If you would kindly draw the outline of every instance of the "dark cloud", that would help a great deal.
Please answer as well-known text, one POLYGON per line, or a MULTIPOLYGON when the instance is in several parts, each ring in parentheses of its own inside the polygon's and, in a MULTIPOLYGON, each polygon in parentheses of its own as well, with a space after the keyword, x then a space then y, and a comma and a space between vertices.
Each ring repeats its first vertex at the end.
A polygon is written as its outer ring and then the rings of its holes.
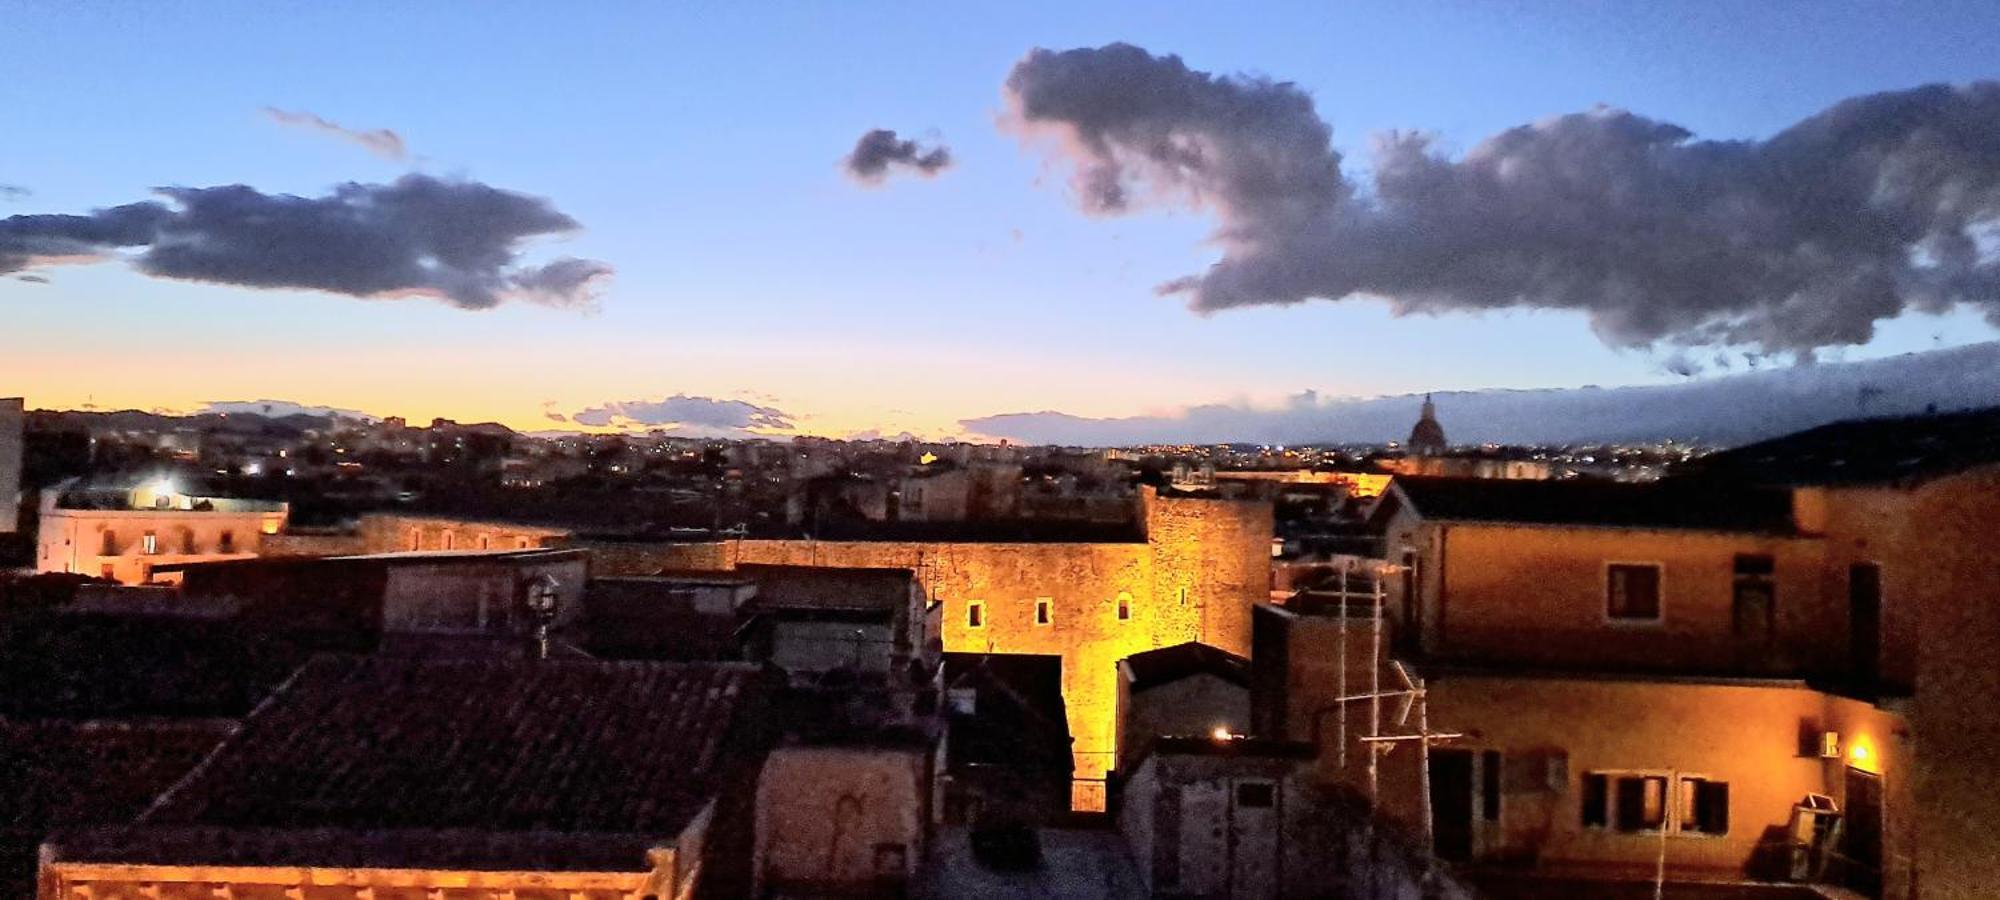
POLYGON ((903 168, 925 177, 934 176, 951 165, 952 159, 948 148, 940 145, 924 151, 915 140, 900 139, 894 130, 876 129, 864 134, 842 163, 849 175, 867 184, 878 184, 887 178, 893 168, 903 168))
POLYGON ((121 250, 136 250, 130 259, 136 269, 153 276, 251 287, 310 289, 358 297, 423 296, 468 309, 487 309, 509 299, 559 306, 588 305, 611 266, 595 261, 564 258, 542 266, 522 265, 518 252, 526 239, 575 231, 580 225, 542 199, 474 183, 412 174, 386 185, 347 183, 318 198, 262 193, 245 185, 157 190, 168 202, 142 202, 81 215, 25 215, 0 219, 0 274, 38 265, 98 260, 121 250))
MULTIPOLYGON (((1755 372, 1651 386, 1533 390, 1492 390, 1436 394, 1439 418, 1453 442, 1552 443, 1638 442, 1672 439, 1728 444, 1764 438, 1856 416, 1919 413, 1932 404, 1942 410, 1986 406, 2000 393, 2000 341, 1861 362, 1768 368, 1755 372)), ((1381 443, 1405 439, 1419 414, 1422 395, 1374 398, 1327 398, 1308 390, 1272 407, 1239 403, 1193 406, 1168 415, 1092 418, 1051 411, 1005 414, 962 420, 965 432, 1024 443, 1087 446, 1239 442, 1295 445, 1313 443, 1381 443)))
POLYGON ((365 130, 348 128, 308 112, 294 112, 267 106, 262 109, 266 116, 283 125, 308 129, 360 145, 370 152, 388 159, 399 161, 406 159, 408 154, 405 140, 396 132, 385 128, 365 130))
POLYGON ((793 416, 777 408, 741 401, 682 395, 677 395, 658 401, 641 400, 610 402, 573 413, 571 419, 578 424, 597 427, 654 428, 693 434, 724 436, 751 436, 766 431, 787 431, 793 428, 793 416))
POLYGON ((46 284, 50 283, 50 279, 45 276, 34 274, 21 274, 14 276, 15 280, 28 283, 39 284, 46 284))
POLYGON ((17 185, 0 183, 0 201, 16 201, 24 199, 32 195, 32 191, 25 187, 17 185))
POLYGON ((1791 353, 1870 340, 1876 322, 1903 312, 1975 304, 2000 325, 2000 83, 1926 87, 1849 99, 1761 141, 1696 141, 1684 128, 1606 107, 1509 129, 1450 159, 1425 134, 1394 133, 1378 138, 1367 184, 1350 180, 1309 95, 1290 83, 1193 71, 1179 59, 1116 43, 1099 49, 1035 50, 1015 66, 1005 83, 1011 123, 1026 139, 1050 138, 1054 153, 1073 164, 1077 202, 1090 214, 1122 214, 1142 200, 1213 210, 1222 257, 1209 271, 1160 286, 1200 310, 1364 296, 1387 298, 1402 314, 1526 307, 1579 310, 1612 345, 1738 345, 1791 353))

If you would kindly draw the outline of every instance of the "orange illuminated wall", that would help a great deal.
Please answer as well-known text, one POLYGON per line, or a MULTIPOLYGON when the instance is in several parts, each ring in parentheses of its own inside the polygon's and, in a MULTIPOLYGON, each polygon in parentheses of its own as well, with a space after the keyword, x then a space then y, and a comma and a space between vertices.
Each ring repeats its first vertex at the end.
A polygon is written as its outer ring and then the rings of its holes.
POLYGON ((1064 693, 1075 758, 1079 808, 1102 807, 1102 779, 1113 766, 1117 744, 1116 662, 1138 652, 1198 640, 1244 656, 1248 653, 1251 607, 1268 594, 1272 517, 1269 503, 1154 495, 1149 489, 1142 499, 1148 538, 1144 543, 1041 543, 749 540, 702 544, 591 547, 598 571, 732 568, 738 564, 909 568, 942 607, 944 648, 949 652, 1049 654, 1062 656, 1064 693), (976 603, 981 611, 976 625, 969 611, 976 603))

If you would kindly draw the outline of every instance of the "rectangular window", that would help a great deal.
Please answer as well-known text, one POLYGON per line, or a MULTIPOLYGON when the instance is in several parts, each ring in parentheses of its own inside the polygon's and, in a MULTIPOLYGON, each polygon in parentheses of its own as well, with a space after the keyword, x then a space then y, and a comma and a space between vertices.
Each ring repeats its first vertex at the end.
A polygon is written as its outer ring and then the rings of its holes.
POLYGON ((185 555, 193 555, 197 553, 197 548, 195 534, 191 529, 182 529, 180 535, 181 539, 180 544, 180 552, 185 555))
POLYGON ((1128 593, 1120 592, 1117 596, 1117 619, 1120 621, 1128 621, 1131 617, 1131 597, 1128 593))
POLYGON ((1589 772, 1582 777, 1582 824, 1587 827, 1610 827, 1618 831, 1632 833, 1665 831, 1671 834, 1698 835, 1725 835, 1729 829, 1729 795, 1727 783, 1693 775, 1681 775, 1672 771, 1642 772, 1589 772))
POLYGON ((1037 598, 1035 608, 1035 625, 1044 626, 1052 623, 1052 600, 1048 598, 1037 598))
POLYGON ((1660 596, 1661 568, 1658 564, 1615 563, 1607 566, 1606 604, 1607 617, 1615 621, 1642 622, 1658 622, 1661 618, 1661 600, 1660 596))
POLYGON ((455 537, 454 533, 448 531, 443 534, 442 541, 442 547, 446 550, 452 550, 454 547, 455 537))
POLYGON ((1236 785, 1236 806, 1247 808, 1269 808, 1275 805, 1275 786, 1268 782, 1243 782, 1236 785))
POLYGON ((1716 835, 1726 834, 1728 830, 1728 784, 1697 777, 1681 777, 1680 782, 1680 804, 1678 830, 1682 832, 1716 835))
POLYGON ((1740 554, 1735 557, 1733 571, 1732 616, 1734 633, 1739 636, 1757 637, 1771 635, 1775 607, 1775 562, 1772 556, 1764 554, 1740 554))
POLYGON ((106 530, 101 533, 100 556, 107 556, 117 555, 119 551, 117 538, 114 531, 106 530))
POLYGON ((974 601, 967 604, 967 628, 982 628, 984 623, 983 608, 983 602, 974 601))
POLYGON ((1502 758, 1499 751, 1490 750, 1482 752, 1481 763, 1481 805, 1482 817, 1488 821, 1498 821, 1500 817, 1501 773, 1502 758))
POLYGON ((235 553, 235 545, 232 531, 225 530, 221 532, 218 538, 218 552, 224 554, 230 554, 235 553))
POLYGON ((157 537, 155 532, 147 531, 142 536, 142 552, 146 555, 156 555, 158 552, 158 544, 157 537))
POLYGON ((421 530, 413 528, 409 533, 408 545, 407 550, 414 551, 421 549, 421 530))
POLYGON ((1615 780, 1614 799, 1617 807, 1612 818, 1617 830, 1630 832, 1659 830, 1665 825, 1667 812, 1666 799, 1667 778, 1663 775, 1634 775, 1620 775, 1615 780))
POLYGON ((1586 827, 1602 827, 1608 824, 1607 816, 1609 805, 1608 776, 1600 773, 1586 773, 1582 780, 1582 824, 1586 827))

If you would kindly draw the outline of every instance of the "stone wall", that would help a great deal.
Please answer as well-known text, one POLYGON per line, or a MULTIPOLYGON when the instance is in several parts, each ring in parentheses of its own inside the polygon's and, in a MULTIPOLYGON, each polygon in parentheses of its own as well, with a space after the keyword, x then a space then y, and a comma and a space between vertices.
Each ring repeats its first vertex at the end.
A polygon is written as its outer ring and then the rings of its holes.
POLYGON ((506 550, 556 548, 567 547, 572 533, 566 529, 507 523, 388 514, 372 514, 363 517, 360 528, 363 553, 453 550, 506 550))
POLYGON ((1148 536, 1145 543, 1091 543, 742 540, 704 543, 581 542, 577 545, 592 551, 597 575, 648 574, 664 570, 720 570, 743 564, 905 568, 914 572, 929 598, 942 605, 944 647, 949 652, 1051 654, 1063 657, 1064 696, 1073 741, 1081 809, 1101 803, 1101 780, 1114 765, 1117 742, 1117 662, 1137 652, 1198 640, 1242 655, 1249 652, 1250 608, 1267 595, 1272 519, 1269 503, 1155 495, 1148 489, 1142 497, 1148 536), (1039 615, 1046 602, 1047 622, 1039 615))

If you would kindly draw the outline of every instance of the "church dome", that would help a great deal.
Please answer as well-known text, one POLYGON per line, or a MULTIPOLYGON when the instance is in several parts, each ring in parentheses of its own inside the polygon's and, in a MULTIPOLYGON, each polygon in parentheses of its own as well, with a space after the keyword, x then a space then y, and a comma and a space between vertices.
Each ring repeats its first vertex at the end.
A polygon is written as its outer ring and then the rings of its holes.
POLYGON ((1406 446, 1413 453, 1426 454, 1443 452, 1447 447, 1447 441, 1441 425, 1436 419, 1435 406, 1427 393, 1420 419, 1413 428, 1406 446))

